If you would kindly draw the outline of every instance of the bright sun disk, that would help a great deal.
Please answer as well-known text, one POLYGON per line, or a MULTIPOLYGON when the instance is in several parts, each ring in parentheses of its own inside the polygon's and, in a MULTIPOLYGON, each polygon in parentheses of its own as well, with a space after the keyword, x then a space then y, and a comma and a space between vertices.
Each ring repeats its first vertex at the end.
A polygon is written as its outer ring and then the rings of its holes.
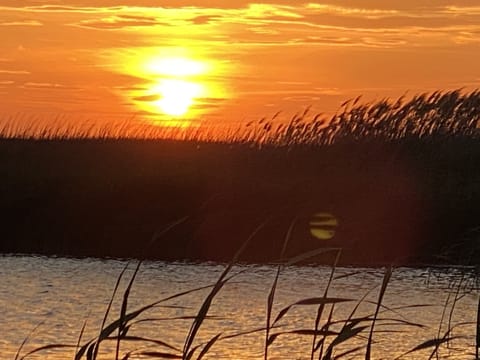
POLYGON ((160 95, 162 97, 154 103, 159 110, 165 114, 172 116, 182 116, 186 114, 191 106, 194 104, 196 98, 200 97, 204 92, 204 88, 201 84, 179 79, 164 79, 156 86, 152 88, 152 91, 160 95))
POLYGON ((171 49, 171 51, 156 52, 146 51, 126 64, 130 74, 149 80, 144 89, 132 92, 131 96, 138 99, 135 104, 143 110, 149 113, 185 119, 198 117, 203 110, 194 106, 202 102, 202 98, 219 98, 224 96, 216 85, 214 79, 220 68, 216 64, 214 60, 199 57, 194 55, 190 57, 188 52, 171 49))

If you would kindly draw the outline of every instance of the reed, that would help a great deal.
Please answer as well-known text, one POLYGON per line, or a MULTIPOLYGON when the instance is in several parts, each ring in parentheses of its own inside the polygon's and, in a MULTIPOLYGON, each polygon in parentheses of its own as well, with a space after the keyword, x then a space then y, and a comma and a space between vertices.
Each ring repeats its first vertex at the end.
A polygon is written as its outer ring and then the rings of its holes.
POLYGON ((157 125, 132 118, 94 123, 90 120, 73 124, 68 122, 60 116, 47 122, 30 117, 20 116, 0 119, 0 139, 52 140, 91 139, 111 140, 128 139, 173 139, 194 142, 210 142, 250 144, 256 146, 328 145, 347 142, 392 141, 412 139, 443 139, 453 137, 478 137, 480 124, 480 90, 465 92, 458 90, 438 91, 416 95, 409 99, 403 96, 395 100, 386 99, 368 103, 360 103, 360 97, 344 102, 339 111, 330 117, 320 114, 310 115, 309 108, 295 115, 288 121, 277 113, 269 119, 263 118, 256 122, 233 125, 217 124, 210 122, 195 122, 186 127, 181 124, 172 126, 167 121, 167 126, 157 125))
MULTIPOLYGON (((30 335, 22 343, 14 360, 23 360, 46 351, 58 349, 75 351, 74 360, 96 360, 99 356, 100 344, 105 341, 114 341, 115 345, 112 356, 116 359, 144 358, 198 360, 203 360, 217 343, 234 338, 240 339, 245 335, 265 332, 264 360, 269 360, 269 347, 286 336, 304 336, 313 337, 313 349, 309 356, 321 360, 329 360, 349 358, 370 360, 375 343, 376 325, 395 324, 405 328, 406 334, 411 327, 422 328, 421 324, 406 320, 396 313, 402 309, 429 306, 419 304, 396 307, 390 307, 382 302, 393 272, 393 267, 386 268, 377 301, 369 302, 375 306, 374 313, 357 316, 358 308, 367 301, 367 296, 376 288, 374 287, 360 299, 329 297, 328 290, 341 277, 335 277, 335 264, 332 265, 332 274, 327 281, 327 285, 322 296, 300 299, 284 307, 275 315, 273 309, 275 293, 282 268, 302 259, 307 259, 311 256, 335 251, 339 255, 338 249, 323 248, 289 259, 282 259, 274 276, 272 286, 266 297, 267 301, 266 326, 242 332, 227 329, 202 342, 198 342, 196 338, 205 321, 210 320, 209 311, 215 299, 223 287, 242 272, 232 273, 233 266, 244 249, 266 223, 264 222, 257 227, 221 273, 216 283, 172 295, 132 311, 127 310, 128 301, 136 277, 141 268, 141 261, 138 262, 120 298, 120 315, 106 326, 106 319, 128 265, 119 274, 98 336, 79 345, 81 341, 81 334, 77 344, 49 344, 32 350, 21 356, 21 352, 30 335), (130 330, 145 322, 172 321, 177 319, 193 320, 182 348, 169 343, 159 334, 157 339, 129 335, 130 330), (209 291, 196 314, 177 317, 154 318, 150 317, 140 318, 154 308, 186 295, 195 293, 201 290, 209 291), (312 312, 313 328, 295 328, 291 330, 281 330, 293 308, 317 306, 317 310, 312 312), (349 315, 343 319, 335 319, 331 310, 323 324, 319 315, 326 307, 339 307, 356 302, 349 315), (125 343, 136 344, 139 348, 122 351, 125 343), (358 343, 363 339, 363 345, 358 343)), ((426 359, 438 358, 440 349, 460 337, 452 335, 456 327, 468 324, 453 324, 449 319, 447 329, 443 329, 437 337, 422 341, 417 345, 394 359, 398 360, 414 353, 430 351, 426 359)), ((450 311, 454 309, 459 299, 461 287, 459 283, 456 288, 450 311)), ((292 222, 285 237, 284 246, 288 243, 294 223, 292 222)), ((79 333, 83 334, 85 323, 79 333)), ((480 327, 478 318, 475 326, 480 327)), ((398 337, 403 333, 395 332, 398 337)), ((476 343, 475 352, 479 349, 476 343)))

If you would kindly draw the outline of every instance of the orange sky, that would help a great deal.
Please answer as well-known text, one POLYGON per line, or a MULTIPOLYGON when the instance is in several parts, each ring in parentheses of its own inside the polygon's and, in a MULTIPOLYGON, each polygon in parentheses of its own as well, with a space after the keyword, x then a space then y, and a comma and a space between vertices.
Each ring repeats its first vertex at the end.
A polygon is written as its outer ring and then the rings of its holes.
POLYGON ((413 0, 393 1, 373 0, 308 2, 291 0, 271 0, 257 3, 241 0, 29 0, 0 0, 0 122, 8 119, 18 121, 63 121, 70 122, 115 120, 154 121, 159 124, 171 119, 208 120, 229 124, 270 116, 281 110, 286 118, 310 105, 314 112, 334 112, 343 101, 362 94, 366 100, 444 89, 480 87, 480 3, 476 0, 413 0))

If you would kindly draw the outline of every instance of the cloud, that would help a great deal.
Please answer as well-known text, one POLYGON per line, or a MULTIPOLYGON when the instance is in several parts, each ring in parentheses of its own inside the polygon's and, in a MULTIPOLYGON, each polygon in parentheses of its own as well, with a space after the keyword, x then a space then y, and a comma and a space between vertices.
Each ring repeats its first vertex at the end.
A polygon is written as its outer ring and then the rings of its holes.
POLYGON ((306 5, 306 9, 317 13, 321 13, 334 14, 348 16, 355 16, 368 18, 391 17, 391 16, 398 15, 401 11, 394 9, 386 9, 364 8, 347 7, 341 6, 337 6, 329 4, 310 3, 306 5))
POLYGON ((159 95, 155 94, 151 95, 147 95, 135 97, 134 96, 133 100, 143 102, 153 102, 159 100, 161 97, 159 95))
POLYGON ((22 88, 29 89, 50 90, 78 90, 81 88, 73 86, 68 86, 61 84, 57 83, 43 82, 26 82, 20 87, 22 88))
POLYGON ((201 25, 208 24, 214 21, 221 19, 221 16, 217 15, 199 15, 201 16, 197 16, 190 19, 191 22, 196 25, 201 25))
POLYGON ((192 109, 199 110, 212 110, 220 108, 227 100, 226 98, 201 97, 203 98, 199 98, 195 99, 195 103, 192 105, 192 109))
POLYGON ((446 14, 451 14, 456 16, 461 15, 480 15, 480 6, 447 6, 443 8, 442 12, 446 14))
POLYGON ((91 19, 83 20, 73 25, 89 28, 100 29, 114 30, 132 27, 147 27, 161 25, 170 25, 170 24, 163 22, 158 21, 155 17, 138 16, 128 15, 117 15, 99 19, 91 19))
POLYGON ((23 6, 8 6, 2 5, 1 0, 0 1, 0 10, 7 11, 13 11, 33 13, 65 13, 69 12, 76 13, 100 13, 118 11, 123 9, 124 7, 120 6, 104 7, 90 6, 92 7, 80 6, 52 5, 50 4, 43 5, 23 6))
POLYGON ((12 70, 0 69, 0 74, 20 75, 25 75, 32 74, 28 71, 24 70, 12 70))
POLYGON ((22 20, 18 21, 12 21, 0 22, 0 26, 41 26, 44 24, 39 21, 35 20, 22 20))

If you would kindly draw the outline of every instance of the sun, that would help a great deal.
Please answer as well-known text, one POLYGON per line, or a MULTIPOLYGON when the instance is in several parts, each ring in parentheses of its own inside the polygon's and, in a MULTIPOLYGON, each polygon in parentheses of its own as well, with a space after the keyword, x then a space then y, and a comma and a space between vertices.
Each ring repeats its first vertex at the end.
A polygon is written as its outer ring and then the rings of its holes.
POLYGON ((205 91, 203 86, 199 83, 188 81, 181 79, 164 79, 159 81, 158 85, 151 88, 152 92, 159 95, 159 99, 153 103, 161 112, 167 115, 178 117, 186 115, 190 108, 195 103, 195 99, 202 96, 205 91))
POLYGON ((173 117, 185 117, 199 98, 206 96, 207 90, 205 85, 202 81, 202 77, 208 72, 209 65, 205 62, 187 57, 176 56, 170 57, 152 57, 145 60, 142 66, 144 72, 151 78, 156 79, 148 90, 151 95, 158 96, 158 100, 152 102, 149 107, 156 107, 156 112, 173 117))
POLYGON ((122 73, 134 76, 142 81, 138 86, 133 86, 125 92, 128 102, 135 106, 145 117, 159 125, 168 126, 181 123, 186 126, 190 123, 199 122, 203 115, 213 111, 217 107, 218 99, 225 99, 229 96, 225 87, 222 82, 228 66, 225 62, 213 58, 197 49, 167 47, 165 48, 142 48, 127 53, 119 64, 122 73))

